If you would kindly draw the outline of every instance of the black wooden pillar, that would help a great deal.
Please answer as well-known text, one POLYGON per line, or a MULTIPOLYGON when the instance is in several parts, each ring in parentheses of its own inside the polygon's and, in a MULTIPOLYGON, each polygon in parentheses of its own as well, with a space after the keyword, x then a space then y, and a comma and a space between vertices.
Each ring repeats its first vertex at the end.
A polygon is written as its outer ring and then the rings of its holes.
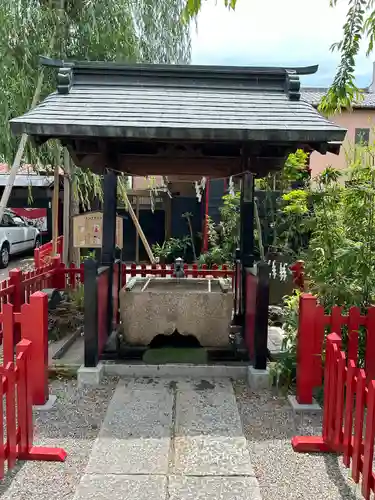
POLYGON ((257 289, 255 322, 254 339, 254 359, 253 361, 255 369, 264 370, 267 368, 268 349, 268 320, 269 298, 269 265, 265 262, 259 262, 257 265, 257 278, 258 276, 257 289))
POLYGON ((87 367, 93 367, 97 366, 99 357, 98 340, 98 302, 97 279, 98 263, 92 259, 86 259, 84 262, 84 312, 84 365, 87 367))
POLYGON ((115 259, 116 229, 116 219, 117 197, 117 176, 115 172, 110 171, 104 175, 103 192, 103 229, 102 238, 101 261, 102 264, 112 266, 115 259))
POLYGON ((110 171, 104 175, 103 196, 103 222, 102 239, 101 260, 102 266, 109 266, 108 289, 108 301, 107 328, 108 336, 111 335, 113 322, 113 275, 115 258, 116 240, 116 220, 117 198, 117 176, 115 172, 110 171))
POLYGON ((254 264, 254 175, 247 171, 243 176, 241 182, 240 218, 240 240, 242 289, 241 298, 241 317, 243 323, 246 310, 246 268, 252 268, 254 264))

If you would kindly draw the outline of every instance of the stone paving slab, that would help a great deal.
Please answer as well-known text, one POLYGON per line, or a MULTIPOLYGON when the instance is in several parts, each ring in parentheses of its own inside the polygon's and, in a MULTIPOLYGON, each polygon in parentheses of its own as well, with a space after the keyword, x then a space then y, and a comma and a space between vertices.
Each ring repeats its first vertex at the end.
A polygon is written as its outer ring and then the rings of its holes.
POLYGON ((252 468, 246 440, 244 436, 235 396, 230 379, 206 379, 196 380, 189 378, 166 379, 139 378, 119 381, 96 442, 84 477, 77 491, 75 500, 127 499, 146 500, 260 500, 258 484, 252 468))
POLYGON ((261 500, 260 492, 257 480, 251 477, 197 477, 171 476, 169 479, 168 494, 169 492, 169 500, 261 500))
POLYGON ((228 438, 216 436, 198 436, 193 438, 185 437, 176 438, 175 443, 175 451, 173 473, 191 476, 229 476, 233 475, 254 476, 247 447, 245 437, 232 438, 228 438))
POLYGON ((176 407, 176 414, 175 435, 189 437, 200 436, 239 437, 243 436, 242 427, 232 386, 229 381, 220 384, 215 382, 204 380, 198 383, 189 383, 185 382, 177 384, 176 407))
POLYGON ((200 476, 211 475, 239 475, 252 476, 253 472, 245 440, 243 436, 242 426, 232 385, 229 379, 220 381, 212 380, 203 380, 199 382, 189 381, 182 381, 177 384, 176 401, 176 415, 174 453, 174 473, 188 475, 200 476))
POLYGON ((161 476, 139 475, 135 476, 127 475, 95 474, 96 475, 86 474, 82 479, 80 485, 78 486, 74 500, 134 500, 166 500, 167 491, 166 489, 167 481, 166 477, 161 476))
POLYGON ((168 470, 168 461, 172 423, 173 394, 166 387, 161 387, 157 390, 143 389, 130 390, 123 384, 119 384, 108 408, 107 414, 96 442, 87 469, 87 473, 100 473, 104 471, 109 474, 166 474, 168 470))

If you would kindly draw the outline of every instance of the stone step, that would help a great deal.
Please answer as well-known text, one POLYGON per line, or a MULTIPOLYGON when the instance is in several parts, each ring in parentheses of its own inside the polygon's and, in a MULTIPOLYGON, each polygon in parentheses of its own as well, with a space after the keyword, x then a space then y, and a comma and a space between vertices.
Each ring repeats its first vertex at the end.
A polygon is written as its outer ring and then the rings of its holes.
POLYGON ((75 500, 129 499, 150 500, 193 500, 197 499, 214 500, 260 500, 259 487, 252 468, 232 386, 229 379, 200 380, 184 379, 150 379, 125 379, 119 381, 91 455, 85 474, 76 491, 75 500))

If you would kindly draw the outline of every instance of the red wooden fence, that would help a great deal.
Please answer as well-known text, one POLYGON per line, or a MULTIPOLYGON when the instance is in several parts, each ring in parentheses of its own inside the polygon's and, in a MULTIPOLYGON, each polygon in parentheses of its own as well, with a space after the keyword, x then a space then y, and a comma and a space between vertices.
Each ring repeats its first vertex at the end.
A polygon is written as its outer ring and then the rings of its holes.
POLYGON ((324 310, 315 297, 309 294, 302 294, 299 306, 299 320, 297 342, 297 386, 296 393, 297 401, 301 404, 311 404, 313 400, 313 389, 322 385, 323 365, 322 356, 324 348, 325 331, 327 328, 341 336, 343 326, 347 327, 350 341, 348 345, 348 358, 357 363, 358 351, 358 334, 361 326, 365 327, 366 333, 365 368, 369 376, 375 379, 375 306, 368 308, 366 315, 361 315, 359 308, 351 307, 348 314, 344 315, 341 308, 337 306, 333 307, 330 314, 325 314, 324 310))
MULTIPOLYGON (((39 269, 39 268, 43 267, 51 262, 53 255, 53 245, 52 241, 44 244, 34 250, 34 265, 35 269, 39 269)), ((57 238, 57 254, 62 256, 63 252, 63 242, 64 240, 62 235, 57 238)))
POLYGON ((0 315, 1 333, 2 331, 1 341, 3 353, 4 366, 14 361, 14 346, 20 338, 31 342, 29 363, 32 376, 30 382, 30 388, 33 405, 41 405, 45 404, 49 397, 48 388, 48 300, 47 295, 41 292, 37 292, 30 296, 30 303, 21 305, 20 311, 16 311, 15 305, 7 303, 3 304, 0 315))
MULTIPOLYGON (((127 265, 122 263, 122 283, 126 283, 128 277, 133 277, 138 276, 145 277, 150 275, 164 277, 174 275, 174 265, 156 264, 149 265, 143 264, 139 266, 135 264, 127 265)), ((226 278, 233 277, 235 270, 229 269, 225 265, 221 266, 221 270, 218 265, 214 265, 209 269, 206 265, 202 265, 200 269, 197 264, 189 265, 184 263, 184 272, 187 277, 199 278, 203 277, 212 276, 216 278, 226 278)))
MULTIPOLYGON (((353 480, 357 483, 362 479, 361 489, 364 500, 370 500, 371 492, 375 492, 375 476, 373 468, 375 429, 375 381, 372 374, 356 366, 356 361, 348 356, 341 350, 342 342, 339 335, 332 333, 327 338, 324 386, 324 408, 322 436, 297 436, 292 439, 292 446, 296 452, 331 452, 343 454, 343 462, 346 467, 351 469, 353 480)), ((354 356, 354 350, 358 345, 358 335, 353 330, 349 337, 349 352, 354 356)), ((358 348, 354 357, 357 358, 358 348)))
MULTIPOLYGON (((0 366, 1 381, 0 386, 0 468, 0 479, 4 478, 6 460, 8 471, 13 468, 17 460, 64 461, 67 455, 63 449, 59 448, 33 446, 32 389, 30 385, 35 375, 34 370, 35 366, 32 366, 33 346, 31 341, 23 339, 16 346, 16 361, 4 362, 4 366, 0 366), (5 397, 5 419, 4 414, 4 395, 5 397)), ((11 311, 12 305, 5 305, 5 311, 11 311)))

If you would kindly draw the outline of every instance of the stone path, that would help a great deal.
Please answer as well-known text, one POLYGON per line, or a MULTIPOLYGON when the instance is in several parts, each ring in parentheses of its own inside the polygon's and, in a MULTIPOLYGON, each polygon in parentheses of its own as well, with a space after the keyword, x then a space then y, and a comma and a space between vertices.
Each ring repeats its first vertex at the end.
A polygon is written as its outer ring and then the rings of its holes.
POLYGON ((186 379, 174 380, 133 379, 119 381, 91 455, 86 471, 76 491, 75 500, 128 500, 261 500, 259 487, 252 468, 232 385, 229 379, 195 381, 186 379))

